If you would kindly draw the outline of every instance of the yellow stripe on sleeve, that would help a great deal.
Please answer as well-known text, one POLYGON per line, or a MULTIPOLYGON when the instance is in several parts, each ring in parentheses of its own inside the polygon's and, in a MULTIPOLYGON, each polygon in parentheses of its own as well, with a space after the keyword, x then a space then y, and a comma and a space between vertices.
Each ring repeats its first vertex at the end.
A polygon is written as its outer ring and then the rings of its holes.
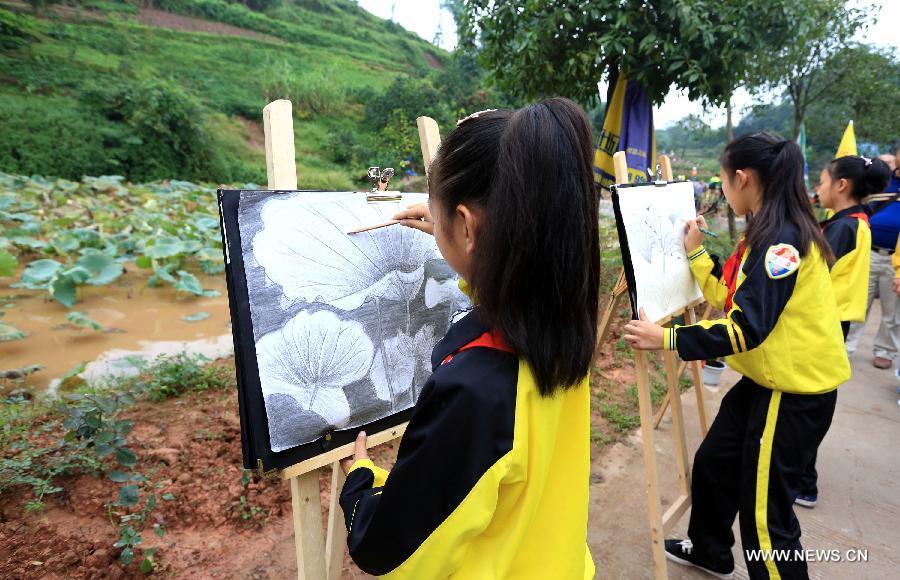
POLYGON ((734 353, 736 354, 740 352, 735 334, 734 328, 736 325, 729 319, 725 324, 727 331, 732 347, 734 353))
POLYGON ((733 321, 732 316, 733 311, 729 313, 728 317, 731 321, 731 325, 736 336, 740 347, 740 352, 746 352, 747 350, 746 342, 741 327, 733 321))

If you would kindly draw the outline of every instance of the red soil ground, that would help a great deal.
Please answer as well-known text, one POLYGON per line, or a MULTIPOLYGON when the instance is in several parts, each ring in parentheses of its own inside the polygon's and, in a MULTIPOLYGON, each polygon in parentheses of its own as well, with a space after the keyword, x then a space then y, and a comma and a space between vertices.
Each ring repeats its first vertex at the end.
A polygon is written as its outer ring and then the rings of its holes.
MULTIPOLYGON (((139 459, 136 469, 157 487, 157 495, 172 494, 174 499, 160 501, 143 530, 144 548, 156 548, 157 574, 164 576, 187 576, 199 578, 284 578, 296 574, 289 488, 285 481, 252 479, 246 486, 242 484, 240 429, 235 388, 219 391, 206 391, 156 403, 140 402, 123 414, 135 423, 127 440, 139 459), (166 531, 161 539, 154 534, 152 527, 156 522, 166 531)), ((32 496, 28 487, 0 496, 0 578, 141 578, 139 554, 128 568, 118 561, 119 550, 112 547, 117 538, 117 516, 106 506, 117 499, 119 485, 104 476, 81 475, 57 482, 64 491, 45 497, 45 510, 28 514, 23 507, 32 496)), ((591 388, 595 395, 603 388, 605 401, 624 401, 628 384, 633 384, 634 370, 628 357, 613 348, 623 321, 618 320, 609 343, 597 351, 591 388)), ((602 436, 595 439, 595 453, 601 453, 604 446, 619 437, 594 408, 591 430, 602 436)), ((381 465, 390 467, 396 456, 396 442, 373 449, 374 460, 381 465)), ((323 510, 330 498, 330 472, 325 469, 320 480, 323 510)), ((367 577, 346 558, 343 578, 367 577)), ((35 444, 63 435, 59 432, 41 433, 35 428, 35 444)))

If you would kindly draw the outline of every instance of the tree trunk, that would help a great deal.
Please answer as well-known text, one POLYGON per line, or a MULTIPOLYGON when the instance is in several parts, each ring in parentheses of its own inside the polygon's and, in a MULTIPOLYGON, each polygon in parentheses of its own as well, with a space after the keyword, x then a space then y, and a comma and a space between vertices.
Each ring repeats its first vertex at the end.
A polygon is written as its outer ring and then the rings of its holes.
POLYGON ((608 85, 606 99, 606 109, 608 110, 613 99, 613 95, 619 76, 618 62, 617 59, 613 59, 609 64, 608 85))
POLYGON ((795 107, 795 110, 793 123, 792 138, 793 141, 797 141, 800 133, 800 128, 802 124, 804 114, 795 107))
MULTIPOLYGON (((734 140, 733 129, 732 107, 731 95, 729 95, 726 100, 726 132, 727 140, 729 143, 734 140)), ((736 217, 734 211, 730 205, 728 205, 727 210, 728 228, 730 237, 733 242, 737 239, 737 234, 736 217)))

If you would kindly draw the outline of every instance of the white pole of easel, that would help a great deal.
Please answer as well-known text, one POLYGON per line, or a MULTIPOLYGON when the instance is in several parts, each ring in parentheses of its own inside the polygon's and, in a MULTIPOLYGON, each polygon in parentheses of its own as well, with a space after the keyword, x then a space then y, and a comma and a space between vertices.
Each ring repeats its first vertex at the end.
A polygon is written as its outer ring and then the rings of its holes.
MULTIPOLYGON (((345 477, 339 461, 353 454, 354 442, 281 470, 280 477, 290 482, 295 543, 299 580, 337 580, 341 577, 346 546, 346 536, 342 514, 338 500, 345 477), (323 534, 319 484, 320 469, 331 464, 331 490, 327 526, 323 534)), ((289 100, 278 100, 268 104, 263 110, 268 190, 296 190, 298 183, 296 168, 292 107, 289 100)), ((440 137, 436 121, 427 117, 417 118, 426 173, 440 144, 440 137)), ((407 427, 403 424, 370 435, 367 439, 367 447, 373 447, 401 437, 407 427)))
MULTIPOLYGON (((680 395, 679 379, 680 373, 675 351, 663 351, 663 356, 667 381, 667 395, 672 411, 679 496, 663 514, 662 509, 656 455, 654 418, 651 399, 649 369, 646 351, 634 350, 642 439, 648 499, 648 508, 655 576, 657 580, 667 580, 667 571, 664 544, 665 537, 691 505, 690 474, 690 464, 685 436, 684 421, 680 395)), ((692 373, 698 400, 698 410, 704 435, 706 431, 706 414, 699 365, 694 365, 692 373)), ((613 157, 616 183, 628 183, 628 172, 625 152, 618 152, 613 157)), ((683 312, 688 323, 696 321, 695 308, 702 300, 658 323, 667 326, 672 318, 683 312)), ((671 163, 667 156, 661 156, 659 160, 665 181, 672 180, 671 163)))

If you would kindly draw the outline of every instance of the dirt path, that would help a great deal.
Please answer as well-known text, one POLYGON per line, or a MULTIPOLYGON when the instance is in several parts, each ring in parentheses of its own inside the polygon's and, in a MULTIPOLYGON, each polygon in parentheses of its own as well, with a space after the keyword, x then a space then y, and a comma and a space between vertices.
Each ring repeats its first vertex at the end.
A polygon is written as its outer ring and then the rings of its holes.
POLYGON ((255 150, 265 152, 265 137, 263 128, 259 123, 238 115, 234 116, 245 128, 247 132, 245 136, 245 142, 255 150))
POLYGON ((281 44, 285 44, 282 40, 274 36, 226 24, 193 17, 180 15, 152 8, 141 8, 137 17, 138 21, 146 25, 159 27, 188 32, 197 32, 251 38, 281 44))

